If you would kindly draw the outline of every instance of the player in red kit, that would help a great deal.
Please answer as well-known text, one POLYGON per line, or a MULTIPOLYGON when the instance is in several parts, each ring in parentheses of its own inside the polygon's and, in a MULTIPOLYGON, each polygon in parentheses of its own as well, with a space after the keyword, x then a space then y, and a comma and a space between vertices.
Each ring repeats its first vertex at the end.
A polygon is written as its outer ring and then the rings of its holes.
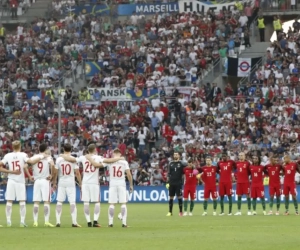
POLYGON ((276 196, 276 205, 277 210, 276 211, 276 215, 279 215, 280 203, 280 197, 282 192, 281 190, 280 175, 282 168, 280 164, 278 164, 278 158, 275 154, 274 156, 270 157, 270 164, 266 165, 265 169, 268 174, 269 178, 269 192, 270 200, 269 204, 270 208, 268 215, 272 215, 273 214, 272 207, 273 209, 274 196, 276 196))
POLYGON ((207 156, 206 159, 206 166, 201 167, 202 174, 200 175, 201 179, 204 184, 204 201, 203 203, 204 211, 202 215, 206 217, 207 213, 208 200, 211 196, 213 200, 213 208, 214 210, 213 215, 216 216, 217 202, 217 192, 216 183, 217 169, 216 167, 212 165, 212 161, 211 157, 207 156))
POLYGON ((237 203, 238 211, 235 215, 241 215, 241 210, 242 196, 245 195, 247 196, 248 211, 247 215, 252 215, 251 210, 250 188, 249 179, 250 170, 249 169, 250 164, 249 162, 245 160, 245 153, 241 152, 240 154, 239 152, 239 161, 236 162, 237 179, 236 192, 238 199, 237 203))
POLYGON ((291 161, 290 156, 285 154, 284 159, 284 163, 283 168, 284 176, 283 193, 285 197, 285 206, 286 212, 285 210, 285 215, 289 215, 289 195, 292 195, 292 197, 294 204, 296 215, 299 215, 298 210, 297 193, 296 189, 295 178, 296 172, 300 172, 299 165, 296 163, 291 161))
POLYGON ((232 215, 232 174, 234 169, 235 163, 234 161, 228 159, 227 153, 223 153, 222 155, 222 159, 217 163, 218 171, 220 176, 219 183, 219 193, 220 199, 221 213, 218 215, 223 216, 224 214, 224 198, 225 194, 228 198, 229 202, 229 211, 228 215, 232 215))
POLYGON ((253 164, 249 167, 251 175, 251 195, 252 201, 253 211, 252 215, 256 215, 256 208, 257 198, 260 198, 262 203, 263 210, 263 214, 266 215, 265 207, 264 181, 263 183, 264 177, 264 173, 265 167, 261 165, 258 156, 253 156, 252 158, 253 164))
POLYGON ((192 212, 194 207, 194 201, 196 197, 196 189, 198 181, 196 177, 198 173, 198 171, 194 166, 193 161, 194 160, 190 159, 188 161, 188 166, 184 168, 184 172, 185 180, 183 195, 184 201, 184 212, 183 216, 188 216, 186 215, 192 216, 192 212), (187 214, 188 200, 190 196, 190 210, 189 214, 187 214))

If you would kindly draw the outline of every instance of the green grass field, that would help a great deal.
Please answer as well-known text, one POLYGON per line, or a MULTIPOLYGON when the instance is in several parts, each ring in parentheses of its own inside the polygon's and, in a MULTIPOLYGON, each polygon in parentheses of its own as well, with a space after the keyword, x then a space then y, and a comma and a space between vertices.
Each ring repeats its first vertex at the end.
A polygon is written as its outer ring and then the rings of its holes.
MULTIPOLYGON (((137 250, 160 249, 167 250, 186 249, 217 250, 221 249, 240 250, 277 250, 288 250, 299 249, 299 240, 300 218, 291 213, 291 216, 264 216, 259 208, 257 216, 247 216, 244 210, 243 216, 212 216, 212 205, 209 204, 209 213, 208 217, 202 217, 202 204, 196 203, 193 217, 178 217, 178 205, 174 203, 174 214, 171 218, 165 216, 168 209, 168 204, 128 204, 128 224, 130 228, 121 228, 121 222, 117 218, 120 208, 116 206, 116 216, 113 228, 107 228, 107 203, 101 206, 100 222, 103 228, 87 228, 83 212, 83 205, 78 203, 78 222, 83 228, 71 228, 71 219, 68 205, 63 205, 62 228, 43 228, 43 210, 40 206, 40 213, 39 228, 32 228, 32 204, 27 205, 27 220, 28 228, 19 228, 19 205, 13 205, 12 228, 5 228, 5 205, 0 206, 1 215, 0 220, 4 227, 0 229, 1 239, 1 249, 8 250, 12 249, 17 250, 25 249, 32 250, 41 250, 80 249, 85 250, 102 249, 111 250, 124 249, 137 250)), ((52 204, 50 221, 55 224, 55 206, 52 204)), ((246 203, 242 207, 246 209, 246 203)), ((258 203, 258 208, 262 207, 258 203)), ((226 204, 225 209, 229 209, 226 204)), ((234 203, 234 212, 236 207, 234 203)), ((290 211, 293 212, 293 206, 290 211)))

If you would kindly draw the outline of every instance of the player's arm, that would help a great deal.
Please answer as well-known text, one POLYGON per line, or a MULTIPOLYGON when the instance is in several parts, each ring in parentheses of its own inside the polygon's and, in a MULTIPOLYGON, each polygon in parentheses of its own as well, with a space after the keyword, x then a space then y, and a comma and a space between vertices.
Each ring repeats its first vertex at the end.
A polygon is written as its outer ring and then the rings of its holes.
POLYGON ((0 163, 0 172, 6 173, 9 174, 13 174, 20 175, 21 173, 21 171, 19 170, 13 171, 6 169, 5 165, 1 160, 0 163))
POLYGON ((61 157, 66 161, 73 163, 76 163, 77 162, 76 158, 70 155, 61 154, 60 157, 61 157))
POLYGON ((134 191, 133 190, 133 180, 132 175, 130 169, 127 169, 126 172, 127 177, 129 182, 130 188, 130 192, 134 191))
POLYGON ((75 175, 78 182, 79 187, 81 188, 81 182, 82 184, 81 179, 81 175, 79 169, 75 169, 75 175))
POLYGON ((55 167, 54 162, 52 159, 49 163, 50 170, 50 174, 47 178, 47 180, 52 180, 55 170, 55 167))
POLYGON ((48 157, 48 155, 42 154, 41 156, 37 157, 38 156, 34 156, 32 157, 27 159, 26 162, 27 164, 32 165, 36 164, 37 163, 47 157, 48 157))
POLYGON ((296 163, 296 170, 299 174, 300 172, 300 167, 299 163, 296 163))
POLYGON ((25 165, 24 167, 24 171, 25 173, 28 177, 30 181, 34 181, 33 175, 32 177, 28 169, 28 165, 25 165))
POLYGON ((105 163, 109 164, 114 163, 121 160, 125 160, 125 158, 123 157, 117 157, 113 158, 104 158, 102 162, 105 163))
POLYGON ((86 158, 94 167, 98 168, 102 168, 105 166, 101 163, 103 162, 98 162, 93 159, 93 155, 87 155, 85 156, 86 158))
POLYGON ((57 186, 58 170, 58 162, 56 162, 56 165, 54 165, 51 171, 52 179, 52 185, 55 190, 57 186))

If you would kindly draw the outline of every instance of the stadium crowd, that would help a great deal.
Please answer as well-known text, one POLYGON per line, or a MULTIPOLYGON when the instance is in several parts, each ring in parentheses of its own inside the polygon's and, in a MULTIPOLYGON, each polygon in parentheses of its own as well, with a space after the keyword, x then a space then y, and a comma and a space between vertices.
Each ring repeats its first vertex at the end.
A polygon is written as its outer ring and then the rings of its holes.
MULTIPOLYGON (((300 100, 298 95, 294 96, 294 88, 298 78, 296 44, 287 33, 288 39, 283 36, 267 50, 267 66, 259 69, 249 84, 234 90, 229 82, 222 91, 215 83, 202 83, 203 77, 216 60, 225 58, 242 44, 241 35, 243 30, 245 43, 249 37, 248 28, 255 12, 251 7, 238 5, 234 11, 209 12, 203 15, 194 13, 166 14, 156 15, 150 19, 134 12, 128 21, 111 23, 108 17, 91 17, 87 15, 69 16, 63 20, 49 19, 39 19, 32 23, 31 27, 25 27, 20 24, 14 34, 7 33, 1 37, 0 54, 0 87, 5 94, 1 96, 0 157, 12 150, 11 142, 16 139, 21 139, 24 151, 30 156, 37 153, 39 143, 47 142, 55 159, 58 155, 58 141, 73 144, 73 154, 82 155, 87 144, 95 140, 99 152, 107 157, 111 156, 113 148, 118 146, 130 164, 136 185, 160 185, 166 181, 166 166, 173 152, 181 152, 184 160, 192 157, 197 165, 203 165, 206 154, 212 155, 214 163, 225 149, 230 158, 235 160, 239 151, 256 152, 261 158, 264 165, 268 162, 268 156, 274 153, 281 155, 285 152, 290 152, 292 159, 298 159, 300 151, 297 141, 300 135, 298 116, 300 100), (76 83, 72 86, 61 86, 63 76, 77 74, 78 65, 84 65, 86 60, 102 62, 105 67, 91 79, 89 86, 99 88, 127 87, 133 89, 160 88, 159 98, 151 100, 144 98, 130 102, 119 103, 107 101, 98 94, 90 95, 86 86, 78 92, 74 91, 76 83), (62 137, 58 139, 58 108, 57 95, 63 93, 64 103, 62 113, 62 137), (101 100, 101 104, 88 109, 84 104, 88 100, 101 100), (181 86, 191 86, 193 90, 190 95, 182 94, 180 90, 181 86), (163 87, 173 87, 172 93, 168 95, 163 87), (284 80, 283 75, 287 68, 291 76, 284 80), (27 95, 28 91, 37 92, 29 99, 27 95)), ((298 36, 298 29, 294 27, 293 36, 298 36)))

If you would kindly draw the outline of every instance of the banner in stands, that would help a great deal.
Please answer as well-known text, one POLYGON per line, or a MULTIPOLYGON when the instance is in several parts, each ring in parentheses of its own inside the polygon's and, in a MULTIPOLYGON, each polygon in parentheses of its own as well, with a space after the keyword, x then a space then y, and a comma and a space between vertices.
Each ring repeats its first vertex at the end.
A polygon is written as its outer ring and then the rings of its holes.
POLYGON ((223 9, 229 10, 235 7, 235 2, 226 3, 222 4, 215 4, 197 1, 189 0, 185 1, 185 0, 184 1, 180 1, 178 2, 179 6, 179 12, 199 12, 197 13, 207 12, 209 9, 214 10, 215 13, 217 13, 221 10, 225 10, 223 9))
POLYGON ((92 77, 96 74, 98 74, 101 70, 101 69, 103 66, 103 62, 90 61, 86 61, 85 64, 85 73, 86 77, 92 77))
MULTIPOLYGON (((190 97, 195 93, 196 95, 198 91, 198 89, 197 88, 187 87, 178 87, 175 89, 177 89, 179 93, 184 95, 185 96, 189 98, 190 97)), ((173 95, 171 94, 174 92, 175 88, 173 87, 165 87, 165 91, 167 96, 173 95)))
MULTIPOLYGON (((129 202, 136 203, 166 203, 168 200, 168 190, 163 186, 145 186, 147 187, 139 186, 134 186, 134 190, 130 195, 129 191, 128 194, 129 202)), ((203 186, 198 186, 196 193, 196 202, 204 202, 204 193, 203 186)), ((100 191, 101 189, 101 202, 108 202, 108 186, 101 186, 100 191)), ((27 203, 32 203, 33 195, 33 185, 27 187, 27 203)), ((0 188, 0 203, 4 203, 5 199, 6 185, 2 185, 0 188)), ((76 186, 76 202, 81 204, 80 195, 80 189, 76 186)), ((52 189, 51 198, 51 202, 54 203, 56 202, 56 192, 52 189)), ((266 201, 270 200, 269 199, 269 187, 265 185, 265 191, 266 201)), ((233 195, 233 201, 235 202, 237 201, 237 197, 235 193, 235 188, 234 186, 233 195)), ((297 192, 300 193, 300 186, 297 186, 297 192)), ((241 201, 246 202, 246 197, 243 197, 241 201)), ((284 195, 281 196, 281 201, 284 201, 284 195)))
POLYGON ((147 4, 122 4, 118 5, 118 15, 123 16, 129 16, 133 14, 134 12, 139 13, 145 15, 149 14, 164 13, 170 13, 177 12, 179 11, 178 2, 169 2, 171 3, 167 3, 147 4))
POLYGON ((101 101, 103 101, 110 100, 110 101, 122 99, 126 99, 127 97, 127 89, 125 88, 88 88, 89 93, 92 97, 94 94, 95 90, 98 90, 100 93, 101 101))
POLYGON ((155 98, 159 96, 158 93, 158 89, 147 89, 139 90, 141 89, 135 90, 127 89, 127 96, 128 100, 138 100, 144 97, 144 98, 151 99, 155 98))
POLYGON ((230 76, 243 77, 248 76, 252 69, 261 59, 261 57, 255 58, 234 58, 230 57, 229 59, 228 57, 227 64, 231 66, 229 67, 227 67, 227 75, 230 76))
POLYGON ((95 16, 101 15, 101 16, 110 14, 110 7, 106 4, 99 4, 97 5, 87 5, 75 6, 74 8, 70 7, 65 7, 64 12, 67 15, 77 14, 75 15, 83 14, 87 14, 95 16))

